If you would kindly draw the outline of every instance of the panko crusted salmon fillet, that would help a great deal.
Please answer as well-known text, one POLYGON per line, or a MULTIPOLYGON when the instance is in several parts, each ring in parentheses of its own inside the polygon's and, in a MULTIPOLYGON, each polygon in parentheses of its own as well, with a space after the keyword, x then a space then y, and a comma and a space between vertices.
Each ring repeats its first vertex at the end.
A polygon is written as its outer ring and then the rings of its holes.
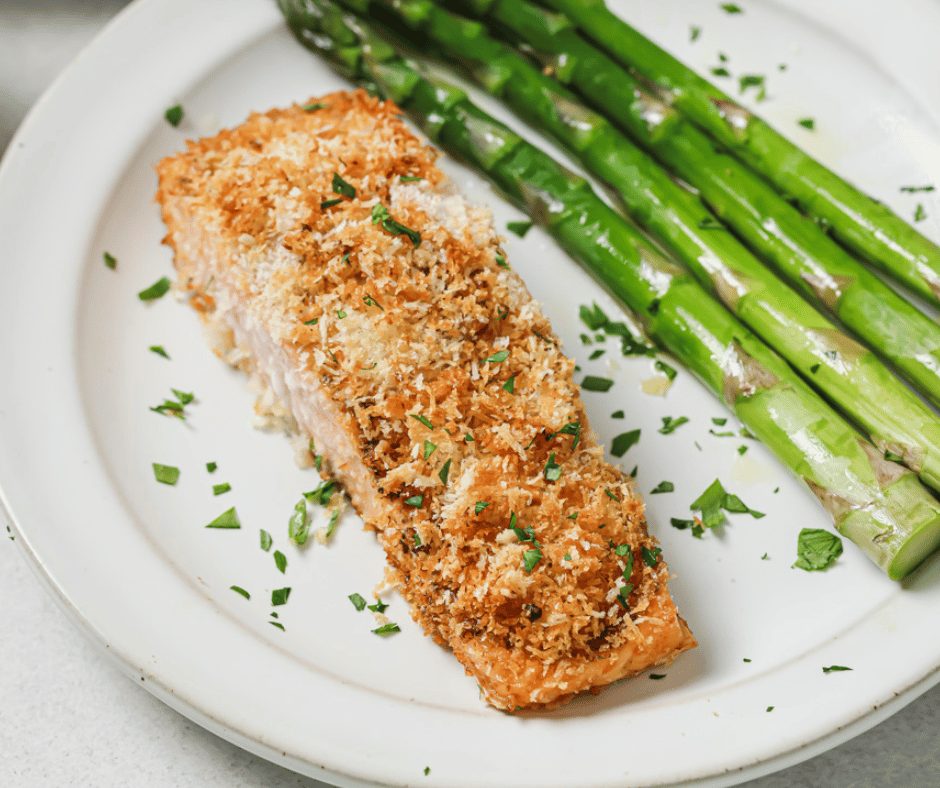
POLYGON ((643 506, 624 474, 606 462, 587 421, 572 370, 546 317, 505 259, 488 210, 466 203, 435 165, 435 152, 408 130, 394 105, 358 91, 330 94, 309 105, 252 115, 243 125, 197 142, 159 164, 159 198, 181 286, 213 329, 229 332, 242 365, 271 389, 303 435, 312 437, 364 520, 377 533, 401 592, 426 633, 452 650, 493 706, 505 710, 552 705, 673 659, 696 644, 667 590, 668 569, 645 525, 643 506))

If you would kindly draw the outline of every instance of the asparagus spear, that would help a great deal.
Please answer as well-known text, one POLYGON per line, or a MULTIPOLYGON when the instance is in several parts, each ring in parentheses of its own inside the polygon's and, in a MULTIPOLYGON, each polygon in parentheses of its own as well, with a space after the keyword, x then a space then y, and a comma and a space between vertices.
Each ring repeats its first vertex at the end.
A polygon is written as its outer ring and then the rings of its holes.
POLYGON ((710 139, 675 110, 653 96, 628 71, 582 37, 562 18, 526 0, 449 0, 446 4, 490 20, 498 29, 533 50, 555 78, 577 90, 686 182, 695 187, 708 206, 764 259, 769 261, 803 294, 832 312, 839 320, 889 361, 934 404, 940 406, 940 327, 887 286, 782 197, 769 184, 736 159, 715 148, 710 139))
POLYGON ((376 35, 362 18, 344 12, 328 0, 278 0, 291 29, 305 46, 324 56, 344 75, 377 89, 396 102, 442 147, 476 167, 553 235, 562 246, 618 298, 642 317, 651 336, 679 359, 740 418, 807 485, 831 515, 837 529, 856 544, 893 579, 903 578, 940 544, 940 505, 910 471, 886 459, 804 384, 791 368, 714 300, 682 269, 668 261, 641 233, 598 198, 588 184, 470 102, 462 90, 425 78, 376 35))
POLYGON ((429 0, 358 0, 376 14, 387 15, 420 34, 468 68, 469 75, 487 91, 503 98, 517 113, 568 147, 592 173, 612 185, 631 216, 666 245, 722 302, 821 391, 866 429, 877 447, 899 457, 935 489, 940 490, 940 418, 887 369, 875 355, 843 332, 781 281, 743 246, 694 194, 677 184, 659 165, 602 117, 581 105, 572 94, 508 46, 489 35, 479 23, 454 15, 429 0))
POLYGON ((919 233, 880 202, 868 196, 796 146, 761 119, 608 10, 602 0, 544 0, 549 7, 564 13, 615 59, 658 85, 663 97, 775 185, 780 192, 793 197, 806 212, 828 222, 834 235, 845 245, 927 299, 940 304, 940 247, 919 233))

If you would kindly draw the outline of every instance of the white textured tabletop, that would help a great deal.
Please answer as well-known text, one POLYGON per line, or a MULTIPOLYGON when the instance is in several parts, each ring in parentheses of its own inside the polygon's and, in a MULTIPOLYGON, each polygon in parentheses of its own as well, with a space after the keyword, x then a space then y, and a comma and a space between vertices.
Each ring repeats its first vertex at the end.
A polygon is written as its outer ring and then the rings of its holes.
MULTIPOLYGON (((0 550, 0 785, 12 788, 23 786, 225 786, 318 786, 323 784, 298 776, 239 749, 196 726, 129 681, 72 625, 31 571, 14 542, 3 539, 0 550)), ((44 88, 106 21, 125 5, 125 0, 1 0, 0 5, 0 152, 4 149, 22 117, 44 88)), ((872 730, 814 759, 748 785, 763 788, 790 786, 940 786, 940 690, 939 686, 872 730)))

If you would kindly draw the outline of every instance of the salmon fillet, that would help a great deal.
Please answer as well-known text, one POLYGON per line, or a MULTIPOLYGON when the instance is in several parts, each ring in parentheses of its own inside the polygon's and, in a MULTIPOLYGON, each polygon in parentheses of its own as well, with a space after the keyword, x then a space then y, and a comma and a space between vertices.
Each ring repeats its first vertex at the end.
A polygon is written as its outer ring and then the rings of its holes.
POLYGON ((548 321, 518 275, 509 268, 487 209, 467 204, 435 165, 436 153, 407 129, 395 105, 357 91, 329 94, 308 104, 251 116, 242 126, 196 142, 159 164, 159 199, 175 259, 179 285, 212 328, 230 334, 242 365, 269 386, 302 435, 310 437, 385 550, 392 575, 425 633, 453 652, 493 706, 506 710, 552 705, 673 659, 696 644, 668 592, 668 568, 646 527, 642 503, 624 473, 606 462, 588 423, 569 361, 548 321))

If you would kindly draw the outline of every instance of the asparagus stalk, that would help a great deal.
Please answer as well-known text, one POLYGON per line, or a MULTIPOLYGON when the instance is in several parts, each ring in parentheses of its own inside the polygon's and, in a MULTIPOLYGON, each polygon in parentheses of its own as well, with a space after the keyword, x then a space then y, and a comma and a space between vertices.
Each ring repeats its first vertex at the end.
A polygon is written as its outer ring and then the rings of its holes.
POLYGON ((628 71, 582 37, 562 18, 526 0, 450 0, 445 4, 486 19, 511 38, 533 51, 557 80, 574 87, 596 107, 629 133, 633 140, 654 155, 687 183, 695 187, 706 204, 756 252, 775 266, 791 285, 836 316, 840 321, 896 367, 929 400, 940 407, 940 327, 895 292, 830 238, 815 222, 810 221, 740 161, 715 148, 711 140, 674 109, 654 97, 628 71))
POLYGON ((633 69, 658 86, 664 99, 678 108, 728 149, 773 183, 782 194, 792 196, 804 211, 827 222, 840 242, 928 300, 940 304, 940 248, 875 199, 868 196, 796 146, 760 118, 680 62, 607 9, 603 0, 545 0, 546 5, 565 14, 615 59, 633 69))
POLYGON ((884 457, 803 383, 790 367, 711 297, 686 272, 665 258, 638 230, 607 206, 584 181, 474 105, 460 89, 427 79, 375 34, 362 18, 345 12, 328 0, 278 0, 291 29, 305 46, 324 56, 344 75, 377 89, 400 105, 442 147, 476 167, 511 199, 550 232, 562 246, 620 300, 641 316, 651 337, 677 357, 806 483, 833 518, 835 526, 895 580, 904 577, 940 544, 940 505, 910 471, 884 457))
POLYGON ((427 0, 358 0, 378 16, 388 15, 421 35, 466 67, 471 77, 486 90, 504 99, 518 114, 568 147, 592 173, 612 185, 631 216, 666 245, 727 307, 867 431, 878 448, 900 458, 934 489, 940 490, 940 419, 880 362, 877 356, 843 332, 781 281, 743 246, 694 194, 677 184, 659 165, 602 117, 581 105, 572 94, 507 45, 490 36, 480 24, 455 15, 427 0))

